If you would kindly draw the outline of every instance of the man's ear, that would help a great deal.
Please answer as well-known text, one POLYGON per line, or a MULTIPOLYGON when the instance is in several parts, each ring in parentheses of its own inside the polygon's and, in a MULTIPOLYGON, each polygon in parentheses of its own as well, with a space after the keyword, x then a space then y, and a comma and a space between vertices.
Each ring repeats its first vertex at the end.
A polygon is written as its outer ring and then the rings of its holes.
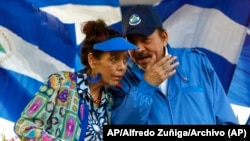
POLYGON ((168 42, 168 34, 165 30, 164 32, 162 32, 161 36, 163 41, 164 41, 165 46, 168 42))

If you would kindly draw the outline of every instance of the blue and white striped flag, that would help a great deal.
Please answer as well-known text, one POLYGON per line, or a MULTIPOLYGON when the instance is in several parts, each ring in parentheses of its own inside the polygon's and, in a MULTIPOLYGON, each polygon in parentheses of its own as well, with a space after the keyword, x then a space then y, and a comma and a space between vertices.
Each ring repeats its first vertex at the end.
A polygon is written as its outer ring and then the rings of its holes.
POLYGON ((198 48, 206 53, 214 67, 222 84, 230 99, 235 113, 241 124, 245 124, 250 114, 250 62, 250 10, 250 0, 242 0, 238 1, 230 0, 225 1, 223 0, 211 0, 207 1, 199 0, 163 0, 154 7, 160 15, 163 21, 164 27, 169 32, 169 43, 174 47, 194 47, 198 48))
POLYGON ((65 70, 72 71, 82 69, 79 58, 79 48, 84 36, 81 32, 81 23, 99 18, 104 19, 108 25, 112 26, 118 30, 121 19, 121 14, 118 0, 55 0, 51 1, 41 0, 2 0, 0 6, 0 85, 0 134, 2 133, 7 134, 7 138, 13 135, 13 123, 19 118, 22 111, 26 105, 34 95, 42 83, 49 75, 58 71, 65 70))
MULTIPOLYGON (((80 31, 81 23, 93 19, 102 18, 111 26, 121 32, 120 22, 121 18, 120 8, 118 0, 55 0, 51 1, 41 0, 2 0, 0 7, 0 102, 0 133, 13 133, 13 122, 19 117, 21 112, 28 102, 34 95, 41 83, 50 74, 62 70, 79 70, 81 66, 78 56, 79 47, 81 42, 84 38, 80 31)), ((224 88, 232 102, 236 114, 243 125, 246 122, 250 114, 250 92, 249 88, 250 82, 250 46, 250 4, 249 0, 234 1, 235 0, 211 0, 207 1, 197 0, 163 0, 159 3, 155 4, 155 8, 159 13, 162 18, 164 26, 169 34, 169 43, 174 47, 197 47, 206 53, 211 61, 222 83, 224 88)))

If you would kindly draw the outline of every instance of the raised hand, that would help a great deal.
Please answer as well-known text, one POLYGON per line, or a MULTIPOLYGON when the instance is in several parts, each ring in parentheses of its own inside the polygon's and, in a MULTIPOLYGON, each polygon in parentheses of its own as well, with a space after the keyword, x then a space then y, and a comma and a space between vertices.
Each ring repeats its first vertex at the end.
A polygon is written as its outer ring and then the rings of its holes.
POLYGON ((168 56, 164 56, 161 60, 156 63, 155 63, 156 58, 154 55, 151 61, 148 65, 146 69, 145 68, 144 78, 146 81, 152 85, 156 86, 160 85, 163 81, 176 73, 176 69, 175 69, 179 64, 180 63, 176 61, 177 59, 177 57, 176 56, 166 55, 168 56))

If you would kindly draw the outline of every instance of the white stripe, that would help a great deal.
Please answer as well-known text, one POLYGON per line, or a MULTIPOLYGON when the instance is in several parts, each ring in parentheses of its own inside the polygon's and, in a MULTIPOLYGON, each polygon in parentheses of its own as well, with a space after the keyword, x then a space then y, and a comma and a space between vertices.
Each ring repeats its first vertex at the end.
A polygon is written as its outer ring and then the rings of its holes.
POLYGON ((233 21, 218 10, 206 8, 202 8, 186 4, 171 15, 164 23, 164 28, 168 31, 169 35, 169 43, 174 47, 196 47, 196 46, 205 48, 221 55, 230 62, 234 64, 237 62, 245 37, 247 31, 245 27, 233 21))
POLYGON ((13 129, 14 129, 14 123, 5 119, 1 118, 0 119, 0 126, 1 124, 0 129, 0 141, 4 141, 3 139, 5 138, 6 141, 11 141, 9 140, 14 139, 14 141, 20 141, 20 140, 16 134, 15 133, 13 129))
POLYGON ((239 123, 243 125, 246 124, 247 121, 250 115, 250 107, 247 107, 234 104, 231 104, 232 107, 235 114, 239 121, 239 123))
POLYGON ((66 4, 63 5, 55 6, 42 7, 40 9, 56 17, 61 21, 64 23, 75 23, 76 36, 77 40, 77 44, 80 44, 84 38, 84 36, 81 32, 81 23, 91 20, 94 20, 100 18, 102 19, 109 25, 119 22, 121 19, 121 14, 120 7, 104 6, 81 5, 66 4))
POLYGON ((56 59, 42 51, 36 46, 29 43, 24 40, 6 28, 2 26, 0 26, 0 44, 3 46, 6 53, 0 53, 0 67, 14 71, 30 77, 42 82, 43 81, 51 74, 62 70, 69 70, 67 71, 74 70, 72 69, 56 59))

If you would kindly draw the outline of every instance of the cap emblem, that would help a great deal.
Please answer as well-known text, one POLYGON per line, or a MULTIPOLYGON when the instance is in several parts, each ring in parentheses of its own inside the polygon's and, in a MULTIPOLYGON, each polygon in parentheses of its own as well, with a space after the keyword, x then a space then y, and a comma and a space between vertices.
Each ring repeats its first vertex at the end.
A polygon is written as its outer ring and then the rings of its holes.
POLYGON ((140 24, 141 20, 139 16, 136 14, 132 14, 134 15, 131 15, 129 22, 130 25, 136 25, 140 24))

